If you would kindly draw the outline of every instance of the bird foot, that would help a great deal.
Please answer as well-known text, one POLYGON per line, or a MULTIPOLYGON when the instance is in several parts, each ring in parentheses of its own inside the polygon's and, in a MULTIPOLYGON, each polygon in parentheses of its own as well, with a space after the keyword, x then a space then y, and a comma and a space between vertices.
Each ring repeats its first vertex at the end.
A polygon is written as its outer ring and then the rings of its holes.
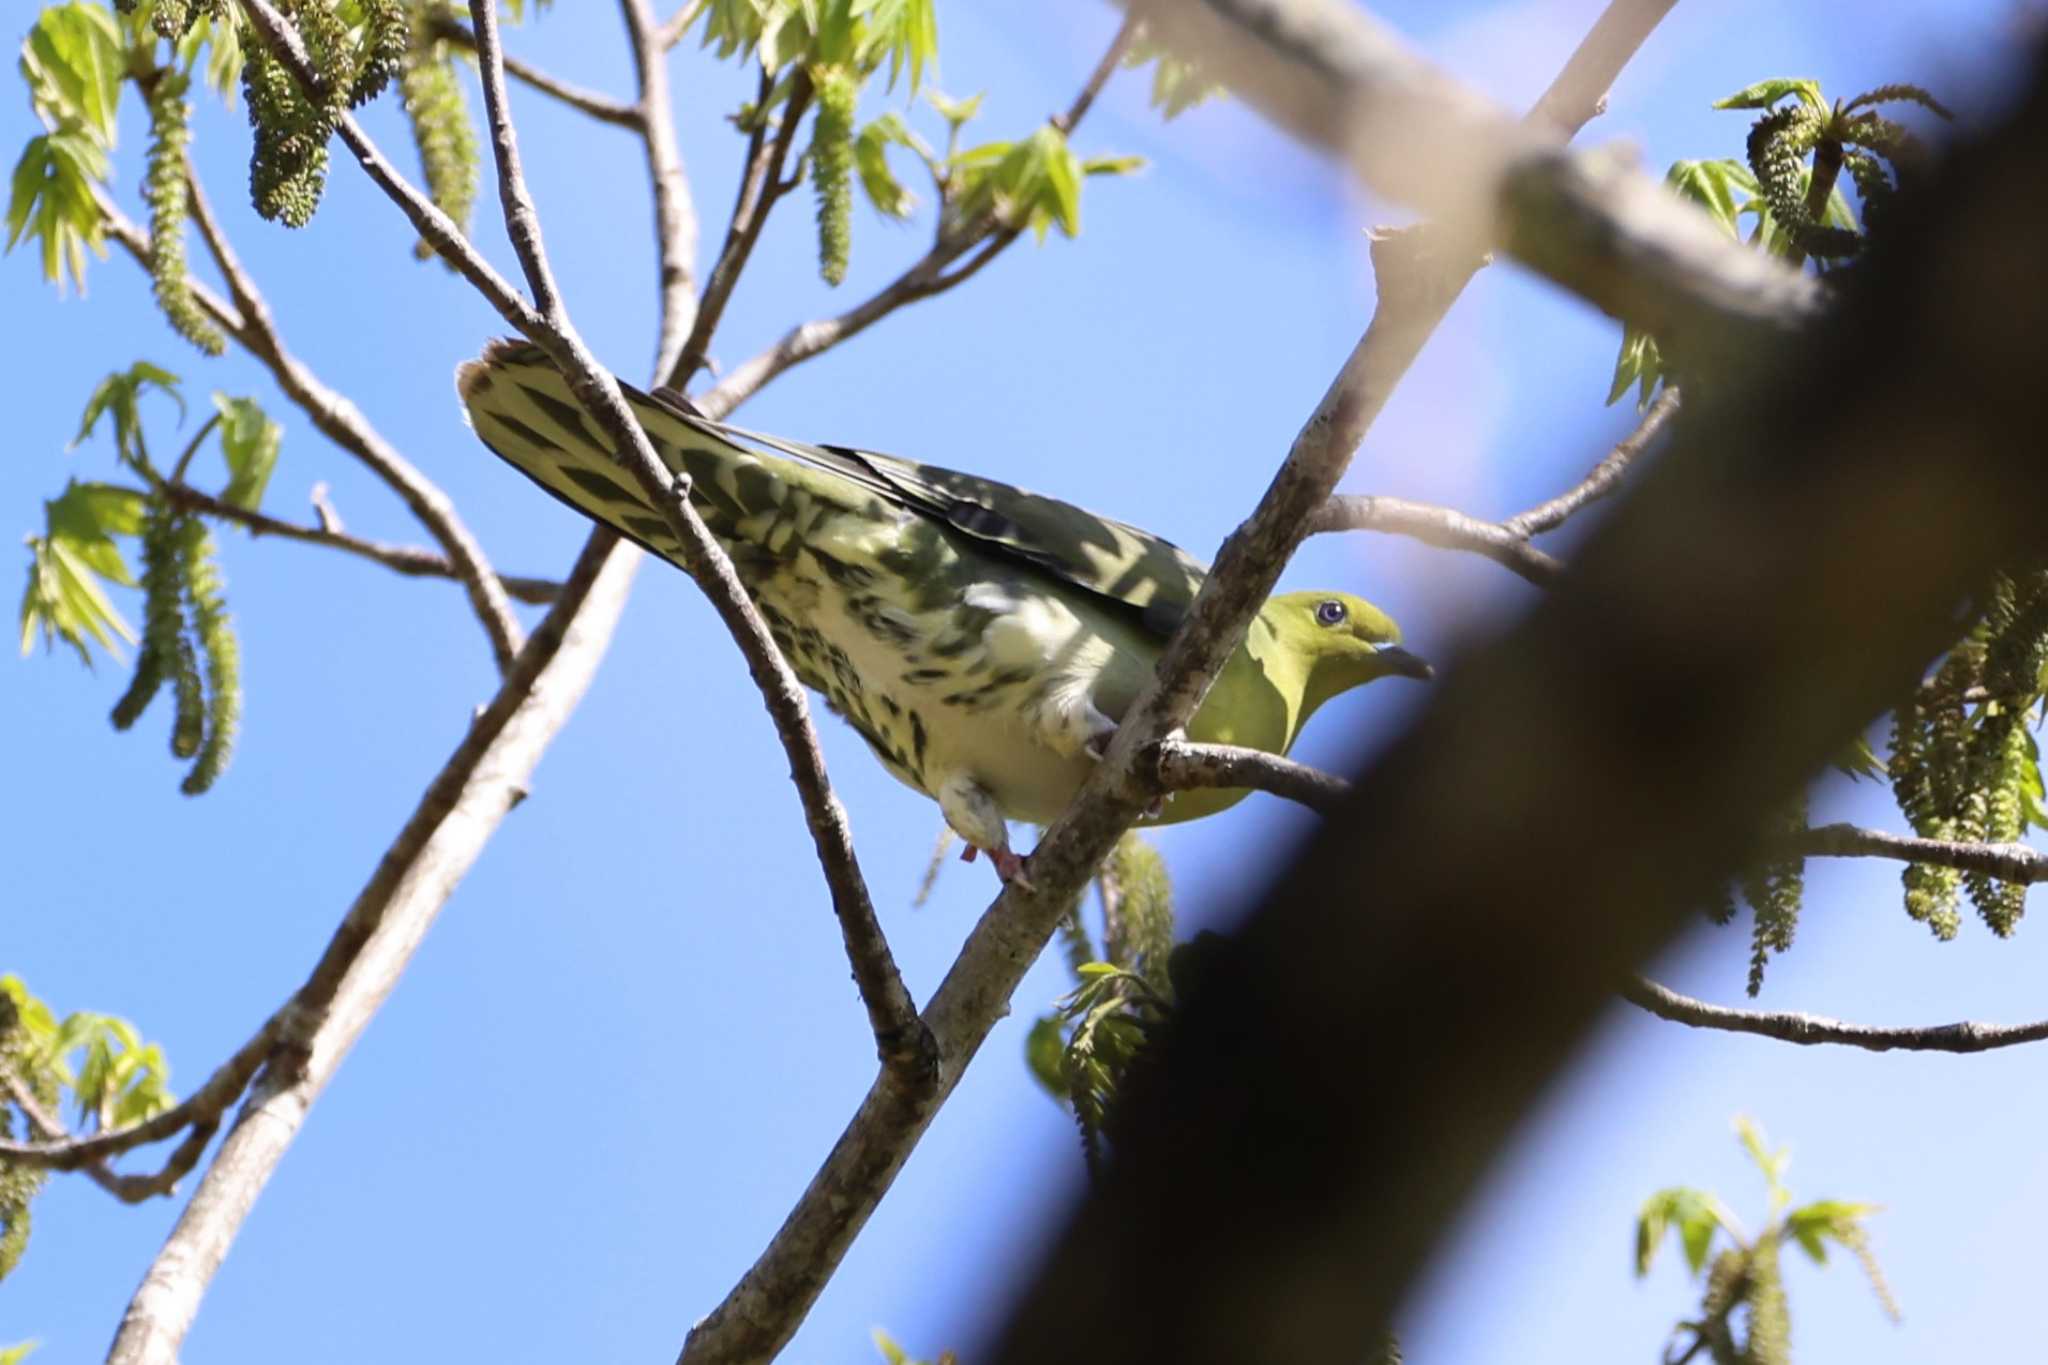
MULTIPOLYGON (((1013 883, 1029 893, 1036 890, 1026 874, 1028 855, 1020 855, 1007 848, 988 851, 990 860, 998 874, 1000 880, 1007 884, 1013 883)), ((967 844, 959 857, 962 862, 974 862, 982 850, 975 845, 967 844)))

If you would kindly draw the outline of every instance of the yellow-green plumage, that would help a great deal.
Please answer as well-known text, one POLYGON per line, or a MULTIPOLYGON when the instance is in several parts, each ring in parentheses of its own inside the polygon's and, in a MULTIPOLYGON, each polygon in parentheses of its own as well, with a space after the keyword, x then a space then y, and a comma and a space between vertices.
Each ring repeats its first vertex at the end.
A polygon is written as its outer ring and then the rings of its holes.
MULTIPOLYGON (((673 393, 649 395, 621 385, 660 460, 691 479, 692 501, 725 549, 796 674, 854 726, 893 775, 939 801, 949 825, 1011 871, 1005 819, 1051 822, 1079 787, 1202 583, 1205 568, 1165 540, 1067 504, 987 479, 869 452, 782 440, 704 419, 673 393)), ((1426 665, 1398 648, 1399 628, 1372 604, 1343 593, 1291 593, 1270 598, 1187 729, 1191 738, 1286 753, 1307 717, 1329 697, 1387 674, 1426 676, 1426 665)), ((458 372, 458 387, 479 438, 556 497, 673 561, 679 558, 667 524, 621 467, 545 355, 527 343, 497 342, 458 372)), ((1242 789, 1179 793, 1154 819, 1166 823, 1213 813, 1243 798, 1242 789)))

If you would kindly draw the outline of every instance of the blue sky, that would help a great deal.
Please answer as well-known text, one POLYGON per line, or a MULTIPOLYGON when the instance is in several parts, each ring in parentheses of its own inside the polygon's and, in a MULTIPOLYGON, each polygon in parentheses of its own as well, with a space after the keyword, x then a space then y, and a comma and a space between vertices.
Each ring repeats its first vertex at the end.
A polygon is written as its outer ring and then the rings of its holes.
MULTIPOLYGON (((778 748, 732 646, 686 579, 650 566, 589 697, 305 1128, 218 1277, 187 1347, 190 1360, 665 1359, 763 1246, 871 1079, 872 1049, 778 748)), ((159 711, 122 736, 104 722, 125 673, 44 656, 0 664, 0 771, 12 772, 0 960, 54 1005, 131 1016, 194 1085, 294 987, 493 678, 485 645, 457 591, 305 547, 227 537, 228 596, 242 634, 248 712, 237 763, 211 796, 181 798, 159 711)), ((1142 177, 1088 185, 1082 240, 1019 247, 958 293, 916 307, 780 381, 742 412, 755 428, 871 446, 1016 481, 1149 526, 1206 555, 1250 505, 1370 314, 1363 226, 1392 217, 1236 105, 1214 105, 1162 126, 1130 74, 1115 81, 1076 138, 1084 151, 1145 154, 1142 177)), ((1795 1191, 1883 1202, 1876 1240, 1907 1320, 1885 1323, 1852 1267, 1790 1267, 1796 1340, 1813 1360, 2006 1359, 2026 1354, 2048 1184, 2039 1052, 1953 1057, 1875 1056, 1689 1032, 1618 1006, 1466 1213, 1405 1315, 1411 1361, 1649 1359, 1695 1294, 1671 1257, 1641 1286, 1629 1278, 1630 1219, 1651 1190, 1677 1181, 1712 1186, 1754 1222, 1762 1195, 1728 1128, 1745 1111, 1796 1147, 1795 1191)), ((194 150, 235 241, 296 350, 450 492, 501 568, 558 573, 586 528, 486 455, 457 420, 451 372, 504 324, 445 271, 412 263, 408 227, 339 152, 320 217, 295 237, 245 209, 243 116, 209 109, 194 150)), ((971 1345, 1081 1178, 1071 1127, 1017 1060, 1027 1024, 1063 986, 1051 962, 1041 964, 790 1348, 792 1361, 868 1361, 875 1324, 921 1352, 971 1345)), ((1575 479, 1629 423, 1602 406, 1616 326, 1504 265, 1473 284, 1369 438, 1346 485, 1506 515, 1575 479)), ((1976 108, 2015 41, 2017 7, 1988 3, 1799 7, 1757 2, 1678 5, 1585 136, 1636 145, 1647 165, 1738 150, 1746 124, 1709 101, 1766 75, 1815 75, 1836 94, 1909 78, 1976 108)), ((110 473, 106 449, 63 450, 96 377, 146 357, 209 389, 262 396, 287 430, 269 509, 296 517, 319 480, 358 533, 418 541, 402 509, 285 405, 249 360, 204 361, 168 332, 124 257, 94 267, 88 300, 58 300, 23 254, 0 267, 13 450, 0 465, 0 520, 27 532, 66 476, 110 473)), ((1885 1024, 2038 1017, 2047 958, 2033 926, 2001 944, 1973 921, 1947 946, 1904 918, 1893 864, 1814 864, 1799 945, 1772 967, 1762 1003, 1885 1024)), ((521 91, 514 103, 558 276, 584 335, 627 378, 644 379, 655 323, 643 174, 633 143, 521 91)), ((123 1208, 74 1177, 43 1196, 27 1261, 0 1290, 0 1342, 38 1336, 47 1362, 96 1360, 176 1207, 123 1208)), ((930 904, 910 907, 939 819, 828 718, 823 738, 876 898, 914 994, 928 995, 994 887, 985 866, 949 866, 930 904)), ((1065 104, 1118 22, 1105 4, 1062 0, 1034 7, 941 5, 942 88, 988 91, 983 137, 1015 136, 1065 104)), ((1531 591, 1485 562, 1355 536, 1311 542, 1285 582, 1360 590, 1393 610, 1420 651, 1441 657, 1531 591)), ((730 365, 801 320, 859 299, 917 253, 925 232, 858 216, 851 278, 836 294, 818 282, 804 199, 770 225, 715 350, 730 365)), ((1520 106, 1544 86, 1600 8, 1590 0, 1386 7, 1418 47, 1520 106)), ((1161 833, 1190 927, 1226 916, 1301 815, 1258 797, 1222 818, 1161 833)), ((740 144, 722 117, 752 84, 687 47, 673 63, 681 138, 708 244, 723 230, 740 144)), ((631 78, 609 7, 562 6, 511 44, 564 76, 623 93, 631 78)), ((1420 694, 1393 682, 1327 708, 1301 755, 1335 765, 1393 732, 1420 694)), ((1740 996, 1746 935, 1702 928, 1656 969, 1675 986, 1726 1001, 1740 996)), ((1883 792, 1842 786, 1822 811, 1897 827, 1883 792)), ((34 129, 21 99, 0 100, 0 147, 16 148, 34 129)), ((143 137, 130 109, 117 175, 133 191, 143 137)), ((381 106, 370 127, 403 160, 404 132, 381 106)), ((476 235, 510 269, 489 214, 476 235)))

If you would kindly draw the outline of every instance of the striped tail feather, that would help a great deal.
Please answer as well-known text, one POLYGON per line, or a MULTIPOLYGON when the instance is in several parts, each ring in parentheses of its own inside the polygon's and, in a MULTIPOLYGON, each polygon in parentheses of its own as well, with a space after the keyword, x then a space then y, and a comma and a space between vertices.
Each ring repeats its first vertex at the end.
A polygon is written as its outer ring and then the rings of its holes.
MULTIPOLYGON (((680 566, 684 560, 664 517, 625 468, 613 460, 611 444, 584 413, 557 367, 532 343, 500 339, 457 369, 457 387, 473 429, 487 447, 559 500, 680 566)), ((689 476, 694 506, 744 572, 785 558, 823 516, 871 504, 879 491, 871 481, 795 459, 752 443, 760 439, 701 417, 677 395, 650 395, 623 383, 621 389, 659 459, 670 472, 689 476)))

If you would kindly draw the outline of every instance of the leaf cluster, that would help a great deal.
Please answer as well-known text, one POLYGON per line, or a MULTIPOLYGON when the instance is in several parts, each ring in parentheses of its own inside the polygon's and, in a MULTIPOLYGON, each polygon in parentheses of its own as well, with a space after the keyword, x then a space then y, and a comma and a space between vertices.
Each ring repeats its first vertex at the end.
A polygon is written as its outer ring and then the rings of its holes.
POLYGON ((1816 1264, 1826 1265, 1830 1244, 1846 1249, 1861 1265, 1883 1309, 1895 1322, 1900 1315, 1871 1248, 1866 1222, 1878 1206, 1824 1199, 1793 1208, 1783 1177, 1791 1159, 1788 1149, 1769 1150, 1760 1127, 1744 1116, 1734 1121, 1739 1140, 1766 1180, 1768 1205, 1766 1226, 1752 1238, 1718 1195, 1690 1187, 1671 1187, 1654 1193, 1638 1214, 1635 1231, 1635 1267, 1638 1278, 1648 1274, 1669 1232, 1676 1237, 1691 1274, 1703 1281, 1698 1315, 1679 1321, 1663 1358, 1670 1365, 1704 1356, 1716 1365, 1790 1365, 1790 1319, 1779 1254, 1789 1240, 1816 1264))
MULTIPOLYGON (((1900 809, 1921 837, 1993 844, 2017 841, 2028 828, 2048 825, 2038 744, 2028 722, 2039 725, 2048 688, 2048 567, 1997 577, 1972 628, 1909 701, 1892 715, 1888 774, 1900 809)), ((1957 933, 1959 892, 1966 891, 1985 924, 2001 937, 2012 934, 2024 909, 2026 885, 1924 864, 1909 864, 1903 874, 1908 912, 1944 940, 1957 933)))
MULTIPOLYGON (((1907 101, 1947 119, 1949 111, 1921 86, 1888 84, 1831 106, 1811 79, 1775 79, 1759 82, 1713 104, 1714 109, 1761 110, 1748 136, 1743 159, 1687 160, 1674 163, 1665 177, 1668 189, 1704 210, 1732 239, 1743 239, 1742 218, 1754 218, 1748 241, 1757 248, 1797 264, 1809 259, 1840 262, 1863 252, 1873 228, 1879 232, 1899 185, 1925 163, 1925 149, 1907 127, 1876 112, 1874 105, 1907 101), (1838 181, 1847 169, 1864 213, 1861 224, 1838 181)), ((1638 388, 1638 407, 1646 407, 1668 374, 1655 339, 1630 325, 1624 333, 1607 402, 1612 404, 1632 387, 1638 388)))
POLYGON ((1056 1002, 1054 1010, 1036 1021, 1026 1039, 1026 1061, 1035 1078, 1073 1113, 1091 1171, 1099 1168, 1102 1144, 1123 1079, 1172 1012, 1180 953, 1174 947, 1171 885, 1157 850, 1137 832, 1127 832, 1106 860, 1095 884, 1103 929, 1099 952, 1076 903, 1061 930, 1075 989, 1056 1002))
POLYGON ((151 462, 139 400, 153 390, 179 401, 177 377, 143 361, 102 381, 87 404, 74 446, 92 437, 104 417, 112 427, 117 462, 143 478, 143 488, 72 479, 59 497, 46 502, 44 534, 29 537, 29 580, 20 611, 24 654, 41 638, 47 648, 62 640, 90 667, 94 643, 119 658, 118 640, 136 644, 138 635, 109 599, 107 584, 143 590, 144 620, 132 682, 112 710, 115 728, 129 729, 167 683, 175 699, 171 746, 174 757, 194 760, 181 788, 191 796, 208 790, 226 766, 238 727, 241 704, 239 646, 227 611, 214 543, 205 523, 186 497, 185 475, 207 435, 216 433, 227 476, 217 501, 252 512, 259 506, 280 451, 280 431, 253 399, 213 395, 216 410, 190 440, 167 475, 151 462), (136 541, 141 572, 133 571, 123 540, 136 541))
MULTIPOLYGON (((145 1120, 173 1106, 168 1064, 159 1045, 144 1042, 138 1030, 126 1019, 90 1012, 75 1012, 61 1019, 15 975, 0 976, 0 1136, 21 1140, 41 1136, 29 1116, 23 1097, 46 1117, 60 1114, 68 1095, 79 1132, 105 1131, 145 1120)), ((30 1233, 30 1201, 42 1186, 45 1171, 0 1159, 0 1279, 17 1265, 30 1233)))

